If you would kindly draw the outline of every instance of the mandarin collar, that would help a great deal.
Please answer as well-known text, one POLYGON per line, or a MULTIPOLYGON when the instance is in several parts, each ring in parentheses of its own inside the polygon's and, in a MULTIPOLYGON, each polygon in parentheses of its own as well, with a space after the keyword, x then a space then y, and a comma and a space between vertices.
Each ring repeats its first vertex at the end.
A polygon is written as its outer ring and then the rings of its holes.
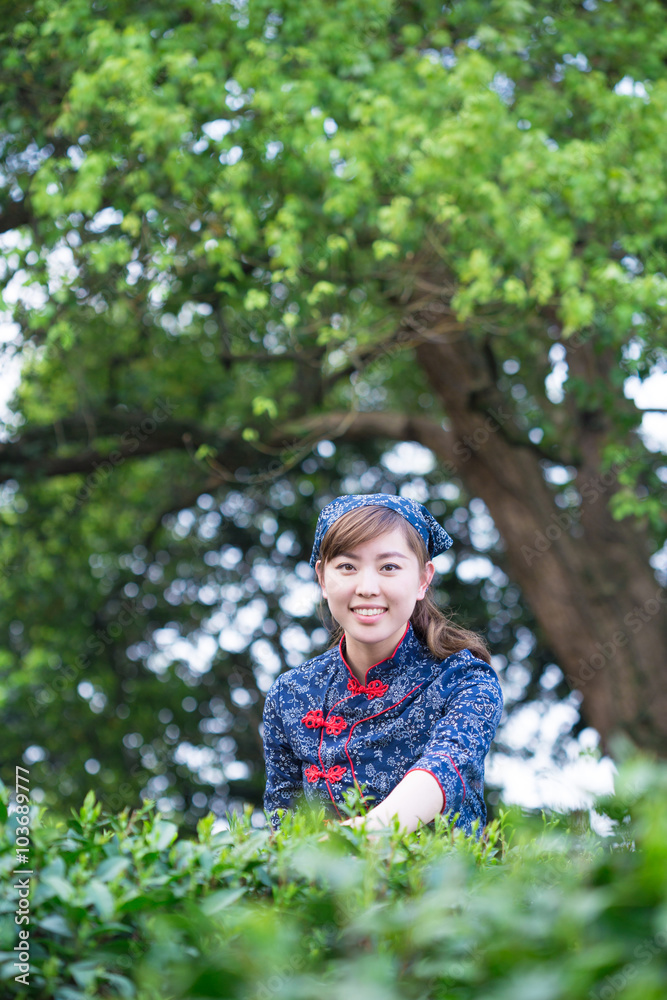
MULTIPOLYGON (((404 668, 408 662, 425 655, 428 651, 416 636, 412 623, 408 620, 404 633, 391 655, 371 666, 366 671, 363 684, 368 678, 372 679, 397 668, 404 668)), ((343 636, 338 645, 338 656, 340 666, 351 676, 357 679, 351 668, 347 662, 343 653, 343 643, 346 636, 343 636)))

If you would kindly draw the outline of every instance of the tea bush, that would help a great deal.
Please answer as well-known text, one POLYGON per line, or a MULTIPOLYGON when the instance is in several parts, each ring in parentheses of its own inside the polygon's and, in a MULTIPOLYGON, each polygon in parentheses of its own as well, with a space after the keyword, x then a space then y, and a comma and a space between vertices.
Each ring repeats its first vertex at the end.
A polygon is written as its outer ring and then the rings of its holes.
POLYGON ((0 786, 0 996, 73 1000, 91 997, 172 1000, 209 997, 259 1000, 579 1000, 663 1000, 667 995, 667 766, 636 757, 620 767, 615 795, 595 805, 617 824, 609 837, 599 836, 579 814, 540 813, 503 807, 479 838, 466 836, 443 817, 407 836, 395 828, 373 836, 325 819, 323 812, 304 807, 285 817, 281 831, 252 827, 250 806, 243 815, 229 815, 229 829, 213 834, 214 814, 199 821, 196 839, 187 839, 146 800, 138 810, 108 816, 90 791, 79 811, 67 822, 31 805, 29 925, 29 986, 17 982, 18 902, 16 851, 17 813, 8 810, 9 791, 0 786))

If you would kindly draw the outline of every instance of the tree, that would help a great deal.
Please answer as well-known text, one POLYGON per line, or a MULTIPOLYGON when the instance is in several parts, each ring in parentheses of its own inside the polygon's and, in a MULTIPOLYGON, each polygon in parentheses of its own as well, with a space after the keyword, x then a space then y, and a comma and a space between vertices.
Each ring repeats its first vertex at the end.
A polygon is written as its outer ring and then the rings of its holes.
MULTIPOLYGON (((299 468, 322 439, 378 455, 390 441, 415 441, 434 451, 442 475, 485 503, 501 536, 499 563, 524 594, 545 645, 582 698, 581 716, 600 731, 605 749, 613 732, 624 731, 642 748, 665 753, 665 595, 650 560, 665 541, 662 458, 645 446, 638 430, 642 414, 622 392, 628 375, 643 379, 664 362, 666 292, 664 200, 665 12, 661 4, 601 3, 593 10, 567 3, 430 4, 255 4, 245 7, 203 2, 95 4, 16 3, 2 30, 5 305, 18 329, 13 349, 25 359, 14 405, 19 416, 0 452, 0 473, 13 500, 3 515, 17 530, 6 546, 5 564, 29 571, 32 610, 36 579, 65 616, 88 600, 92 573, 114 585, 102 538, 112 522, 120 551, 139 538, 147 554, 165 519, 207 495, 256 492, 299 468), (72 550, 94 560, 87 578, 72 550)), ((22 682, 30 687, 51 667, 24 636, 22 682)), ((119 683, 130 662, 109 643, 119 683)), ((11 579, 19 610, 28 582, 11 579)))

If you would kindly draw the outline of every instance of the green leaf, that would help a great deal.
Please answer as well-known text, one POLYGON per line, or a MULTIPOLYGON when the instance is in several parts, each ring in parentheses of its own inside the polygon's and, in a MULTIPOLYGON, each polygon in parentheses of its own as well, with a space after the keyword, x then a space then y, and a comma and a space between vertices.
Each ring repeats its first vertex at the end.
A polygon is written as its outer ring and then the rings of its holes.
POLYGON ((125 976, 110 972, 105 972, 101 978, 105 980, 118 991, 119 995, 126 1000, 130 1000, 137 996, 136 988, 133 982, 125 976))
POLYGON ((218 450, 213 446, 203 443, 205 444, 200 445, 195 453, 195 460, 201 460, 210 457, 215 458, 218 454, 218 450))
POLYGON ((84 904, 92 903, 101 919, 108 919, 113 915, 115 908, 115 902, 111 893, 107 887, 103 882, 93 878, 86 887, 83 899, 84 904))
POLYGON ((85 796, 81 813, 82 820, 92 814, 95 804, 95 793, 93 789, 90 789, 85 796))
POLYGON ((57 935, 68 937, 72 937, 73 933, 66 921, 64 917, 58 914, 51 914, 37 921, 36 925, 44 930, 57 935))
POLYGON ((69 901, 75 896, 75 889, 66 879, 54 874, 50 875, 44 875, 43 873, 39 883, 39 889, 42 893, 45 889, 50 890, 50 895, 58 895, 62 900, 69 901))
POLYGON ((386 240, 375 240, 372 245, 373 252, 375 259, 380 261, 385 259, 387 257, 401 257, 401 247, 396 243, 386 240))
POLYGON ((155 849, 162 851, 171 845, 178 835, 178 826, 170 821, 158 820, 155 824, 147 840, 155 849))
POLYGON ((78 985, 86 989, 96 985, 98 978, 97 970, 101 967, 96 959, 87 959, 69 964, 69 970, 78 985))
POLYGON ((210 916, 230 906, 247 893, 246 886, 234 889, 220 890, 211 894, 204 898, 201 904, 201 909, 206 915, 210 916))
POLYGON ((307 296, 307 301, 309 305, 314 305, 322 299, 336 294, 336 286, 332 283, 328 281, 317 281, 312 290, 307 296))
POLYGON ((114 856, 103 860, 94 872, 94 878, 101 882, 105 883, 111 881, 123 872, 130 868, 132 863, 128 857, 124 856, 114 856))
POLYGON ((254 398, 252 403, 253 413, 256 416, 261 416, 264 412, 272 419, 276 418, 278 414, 278 409, 274 400, 266 397, 259 396, 254 398))
POLYGON ((116 905, 117 912, 126 914, 135 912, 144 909, 151 911, 158 909, 163 905, 157 898, 140 892, 134 892, 127 894, 124 900, 116 905))
POLYGON ((250 289, 245 297, 243 306, 245 310, 249 312, 264 309, 267 305, 269 301, 269 297, 268 293, 260 289, 250 289))

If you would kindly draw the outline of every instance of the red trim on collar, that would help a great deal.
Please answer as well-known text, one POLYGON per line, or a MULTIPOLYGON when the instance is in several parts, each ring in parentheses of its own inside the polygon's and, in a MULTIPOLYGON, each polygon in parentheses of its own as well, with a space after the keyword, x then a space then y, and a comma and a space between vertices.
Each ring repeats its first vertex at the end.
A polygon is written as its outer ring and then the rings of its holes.
MULTIPOLYGON (((410 620, 408 620, 404 632, 391 655, 372 665, 367 669, 364 675, 364 685, 365 685, 368 672, 375 667, 393 658, 411 626, 410 620)), ((342 650, 342 644, 345 637, 344 633, 339 643, 339 652, 342 660, 353 678, 358 681, 358 679, 351 669, 344 656, 342 650)))

